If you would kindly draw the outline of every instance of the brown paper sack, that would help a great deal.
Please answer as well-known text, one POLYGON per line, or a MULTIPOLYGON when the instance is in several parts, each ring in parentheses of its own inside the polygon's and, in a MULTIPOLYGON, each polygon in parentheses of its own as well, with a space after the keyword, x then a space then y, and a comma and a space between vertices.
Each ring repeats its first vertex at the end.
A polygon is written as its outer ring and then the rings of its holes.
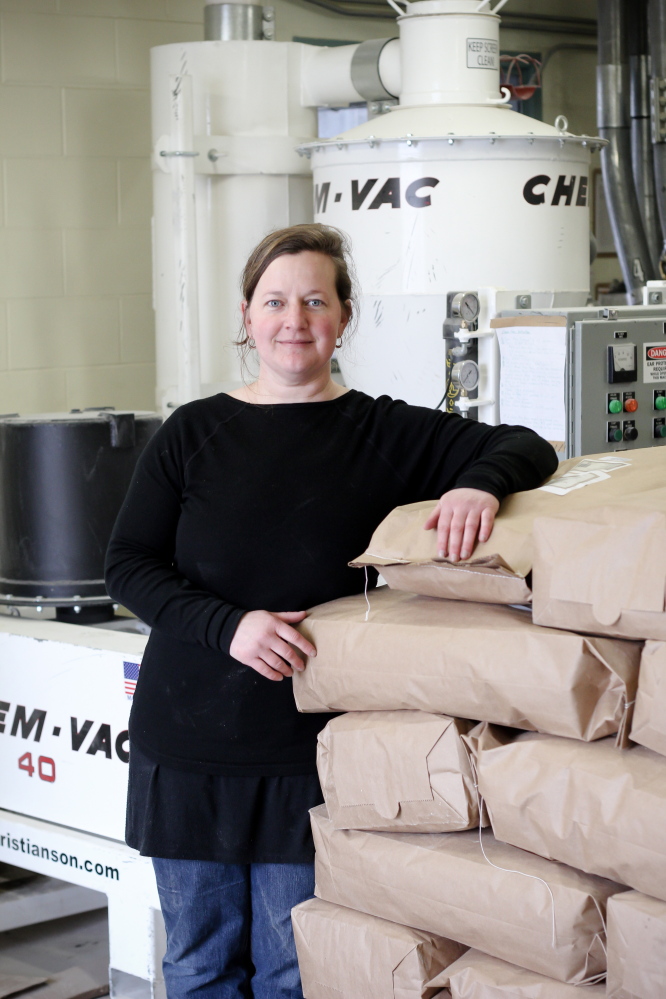
POLYGON ((427 983, 458 958, 466 949, 459 943, 314 898, 298 905, 292 911, 292 920, 303 989, 304 999, 432 999, 438 990, 427 983))
POLYGON ((418 711, 388 711, 384 712, 355 712, 332 719, 319 735, 317 761, 319 776, 329 815, 335 828, 389 831, 444 832, 468 829, 478 825, 477 795, 468 751, 460 736, 469 730, 471 722, 418 711))
POLYGON ((600 999, 607 994, 604 985, 591 985, 581 991, 579 987, 560 982, 490 956, 472 948, 429 983, 433 986, 443 986, 451 991, 439 995, 449 995, 454 999, 527 999, 600 999))
POLYGON ((336 600, 316 607, 298 628, 317 647, 317 654, 292 681, 298 709, 305 712, 416 709, 589 740, 617 732, 625 718, 626 703, 634 700, 640 654, 640 644, 601 638, 588 638, 563 631, 535 627, 526 612, 503 606, 440 600, 393 591, 385 586, 369 594, 371 608, 367 622, 364 595, 336 600))
POLYGON ((310 811, 316 850, 316 895, 326 900, 447 937, 561 981, 580 982, 605 971, 605 904, 608 896, 622 890, 620 886, 497 842, 490 832, 483 832, 483 854, 478 831, 441 834, 368 832, 335 830, 323 805, 310 811))
MULTIPOLYGON (((666 589, 666 513, 655 509, 647 510, 617 506, 599 508, 581 513, 535 519, 534 526, 533 618, 536 624, 616 637, 666 639, 665 593, 666 589)), ((641 497, 660 495, 651 502, 656 507, 658 503, 666 512, 666 488, 641 497)))
POLYGON ((661 754, 666 756, 666 643, 648 641, 645 645, 642 653, 635 707, 630 739, 661 754))
MULTIPOLYGON (((472 558, 455 564, 438 557, 436 531, 424 531, 423 526, 436 504, 434 499, 395 508, 382 522, 374 533, 366 552, 349 564, 354 567, 375 566, 391 588, 435 597, 503 604, 521 604, 531 602, 531 590, 523 575, 513 570, 496 552, 492 541, 478 546, 472 558), (490 549, 494 553, 482 555, 480 549, 490 549)), ((498 518, 493 536, 493 540, 500 524, 498 518)))
POLYGON ((506 734, 481 726, 466 738, 476 746, 476 765, 481 793, 485 801, 495 836, 502 841, 665 899, 666 887, 666 758, 638 746, 620 753, 609 739, 593 744, 525 732, 503 745, 506 734))
POLYGON ((607 505, 638 505, 648 509, 651 501, 642 495, 666 485, 666 454, 660 448, 643 448, 617 454, 600 454, 563 461, 554 475, 537 489, 516 493, 504 499, 489 541, 478 545, 470 559, 454 564, 438 558, 436 532, 422 529, 437 499, 399 507, 390 513, 375 531, 365 553, 349 564, 356 566, 375 565, 391 587, 437 597, 500 603, 521 603, 530 601, 529 575, 533 565, 532 530, 534 518, 540 516, 557 516, 607 505))
POLYGON ((663 999, 666 994, 666 903, 643 894, 633 891, 616 896, 609 900, 607 929, 608 963, 607 996, 611 999, 663 999))

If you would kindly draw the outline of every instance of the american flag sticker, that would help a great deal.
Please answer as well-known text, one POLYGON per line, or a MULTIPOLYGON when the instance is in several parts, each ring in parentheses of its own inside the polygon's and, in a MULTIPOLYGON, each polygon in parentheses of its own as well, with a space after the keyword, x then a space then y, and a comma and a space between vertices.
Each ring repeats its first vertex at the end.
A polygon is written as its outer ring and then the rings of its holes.
POLYGON ((139 663, 124 661, 123 664, 125 693, 130 700, 133 698, 141 664, 139 663))

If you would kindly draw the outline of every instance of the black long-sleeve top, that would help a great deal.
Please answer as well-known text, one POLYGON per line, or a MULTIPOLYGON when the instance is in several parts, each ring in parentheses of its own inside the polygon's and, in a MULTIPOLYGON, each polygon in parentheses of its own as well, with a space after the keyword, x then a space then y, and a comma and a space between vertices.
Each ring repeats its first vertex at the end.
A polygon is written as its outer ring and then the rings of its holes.
POLYGON ((109 594, 152 626, 135 694, 130 723, 130 740, 154 761, 177 769, 231 775, 282 775, 314 773, 316 737, 328 716, 297 713, 289 680, 271 681, 229 656, 229 647, 240 618, 247 610, 294 611, 364 590, 364 573, 346 564, 364 550, 377 524, 397 505, 437 497, 454 486, 486 490, 501 500, 511 492, 535 487, 558 466, 551 445, 526 428, 488 425, 382 397, 376 400, 353 389, 334 401, 272 405, 251 405, 222 394, 179 407, 154 436, 141 456, 109 545, 106 576, 109 594))

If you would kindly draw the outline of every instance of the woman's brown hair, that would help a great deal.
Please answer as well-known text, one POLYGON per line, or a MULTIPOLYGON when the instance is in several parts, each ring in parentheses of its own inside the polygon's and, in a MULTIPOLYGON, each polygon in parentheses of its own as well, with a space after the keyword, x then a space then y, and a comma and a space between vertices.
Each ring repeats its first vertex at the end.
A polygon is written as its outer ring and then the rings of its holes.
MULTIPOLYGON (((335 269, 335 281, 336 293, 345 312, 355 314, 355 281, 348 237, 337 228, 317 223, 303 223, 271 232, 257 245, 248 258, 241 277, 241 288, 244 300, 249 306, 260 279, 270 264, 280 256, 308 251, 321 253, 332 261, 335 269)), ((247 348, 248 338, 244 323, 236 342, 239 347, 247 348)))

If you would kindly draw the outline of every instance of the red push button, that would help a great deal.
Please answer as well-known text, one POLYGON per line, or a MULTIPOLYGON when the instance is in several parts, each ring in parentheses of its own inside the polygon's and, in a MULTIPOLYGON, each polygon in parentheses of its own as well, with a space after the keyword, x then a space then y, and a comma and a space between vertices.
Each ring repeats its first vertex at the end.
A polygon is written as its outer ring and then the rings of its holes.
POLYGON ((624 403, 624 411, 634 413, 638 408, 638 401, 634 398, 627 398, 624 403))

